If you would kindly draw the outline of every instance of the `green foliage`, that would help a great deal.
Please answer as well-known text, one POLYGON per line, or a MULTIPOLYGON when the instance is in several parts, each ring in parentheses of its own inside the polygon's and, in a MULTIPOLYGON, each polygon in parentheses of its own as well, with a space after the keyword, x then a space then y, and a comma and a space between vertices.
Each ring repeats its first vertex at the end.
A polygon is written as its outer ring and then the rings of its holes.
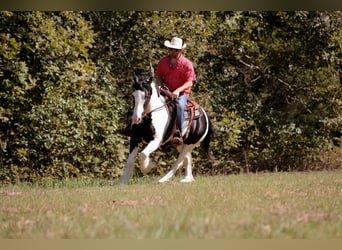
POLYGON ((216 93, 213 97, 214 111, 219 112, 224 107, 239 114, 246 120, 254 124, 254 129, 248 128, 243 145, 240 149, 241 159, 245 158, 245 167, 248 168, 250 163, 256 170, 269 170, 295 168, 300 166, 307 155, 324 146, 329 139, 329 128, 322 123, 326 117, 340 117, 341 110, 340 106, 341 94, 340 80, 336 73, 336 66, 341 50, 334 42, 336 34, 340 34, 340 14, 323 12, 300 12, 245 12, 217 13, 217 19, 213 25, 216 31, 212 37, 211 49, 203 58, 203 62, 210 74, 216 93), (252 142, 247 138, 253 137, 252 142))
MULTIPOLYGON (((212 151, 217 160, 209 162, 200 159, 201 151, 197 148, 194 153, 196 167, 200 173, 225 173, 251 171, 305 169, 316 154, 331 146, 333 137, 342 129, 341 114, 341 13, 320 11, 260 12, 213 12, 165 11, 45 12, 36 11, 32 12, 0 12, 0 127, 1 151, 0 182, 35 181, 42 177, 60 178, 86 176, 112 179, 119 176, 127 158, 128 138, 118 133, 126 126, 132 106, 131 87, 133 74, 150 73, 150 62, 155 67, 159 59, 168 52, 163 45, 164 41, 174 36, 181 36, 187 44, 185 55, 193 61, 198 79, 193 89, 192 98, 199 102, 208 112, 214 123, 217 132, 212 144, 212 151)), ((154 156, 161 166, 156 170, 160 175, 173 161, 171 153, 156 152, 154 156)))
MULTIPOLYGON (((5 33, 7 48, 2 54, 2 61, 4 65, 4 83, 1 90, 2 116, 2 170, 10 167, 18 172, 29 169, 26 174, 20 176, 19 180, 33 180, 38 176, 50 175, 60 178, 67 176, 78 176, 82 175, 115 177, 119 174, 115 163, 123 159, 122 138, 114 133, 118 126, 118 111, 115 107, 120 101, 115 94, 115 89, 107 82, 101 82, 97 75, 97 67, 88 56, 88 51, 92 46, 95 36, 91 24, 84 19, 80 13, 68 12, 52 13, 35 12, 31 13, 3 13, 3 28, 10 22, 17 23, 21 30, 14 26, 5 33), (12 62, 17 59, 17 63, 12 62)), ((2 179, 6 181, 16 181, 15 177, 7 171, 1 171, 2 179)))

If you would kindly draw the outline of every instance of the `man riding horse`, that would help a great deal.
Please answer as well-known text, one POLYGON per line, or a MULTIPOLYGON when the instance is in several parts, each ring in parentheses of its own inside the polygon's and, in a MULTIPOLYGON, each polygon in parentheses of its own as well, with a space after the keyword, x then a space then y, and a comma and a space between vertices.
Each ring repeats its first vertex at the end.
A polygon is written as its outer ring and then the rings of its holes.
POLYGON ((194 181, 192 173, 192 159, 191 152, 197 145, 202 144, 204 150, 210 157, 209 148, 210 141, 214 131, 212 125, 208 116, 202 107, 192 101, 188 100, 192 87, 196 77, 193 66, 190 60, 184 57, 182 53, 186 46, 180 38, 175 37, 170 41, 165 41, 165 46, 169 48, 169 55, 162 58, 158 64, 157 69, 157 81, 154 80, 153 74, 149 77, 135 77, 133 87, 134 106, 129 133, 130 137, 130 142, 129 155, 123 173, 118 183, 127 184, 130 177, 133 175, 135 158, 138 156, 140 163, 140 169, 143 174, 149 173, 156 165, 149 156, 162 145, 171 140, 176 147, 179 153, 169 172, 159 180, 159 183, 164 183, 170 180, 181 166, 184 166, 186 170, 186 175, 180 182, 187 183, 194 181), (139 154, 139 144, 144 141, 147 144, 139 154), (183 115, 187 105, 187 120, 183 115), (177 126, 175 126, 175 118, 177 121, 177 126), (178 127, 174 134, 175 127, 178 127))
POLYGON ((158 64, 156 73, 157 77, 157 83, 162 90, 166 86, 172 93, 175 99, 177 99, 177 128, 173 136, 172 143, 176 145, 179 145, 183 143, 182 135, 183 131, 182 127, 184 122, 184 112, 193 84, 196 79, 194 68, 192 62, 182 54, 182 53, 186 47, 181 38, 174 37, 169 41, 165 41, 164 45, 169 48, 169 54, 161 59, 158 64))

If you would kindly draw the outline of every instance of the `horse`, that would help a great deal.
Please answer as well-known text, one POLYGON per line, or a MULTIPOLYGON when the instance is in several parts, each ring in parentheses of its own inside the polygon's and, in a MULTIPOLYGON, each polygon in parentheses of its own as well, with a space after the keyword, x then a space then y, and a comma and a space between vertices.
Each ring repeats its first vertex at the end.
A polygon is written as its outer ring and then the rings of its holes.
MULTIPOLYGON (((172 134, 172 129, 174 125, 176 117, 176 110, 174 101, 160 94, 160 89, 154 80, 154 76, 135 76, 133 87, 134 105, 133 114, 131 120, 131 125, 129 154, 124 171, 119 180, 119 184, 127 184, 134 171, 134 163, 139 150, 139 143, 144 142, 148 144, 141 152, 139 156, 140 164, 140 169, 143 174, 147 174, 157 165, 149 158, 150 154, 171 140, 172 134)), ((198 115, 193 119, 191 123, 186 119, 183 126, 183 138, 186 132, 186 137, 181 145, 176 146, 179 154, 170 171, 157 182, 164 183, 169 181, 183 164, 185 167, 186 176, 179 182, 184 183, 189 183, 194 181, 192 170, 192 159, 191 152, 197 145, 202 144, 203 148, 209 157, 209 146, 211 138, 214 132, 213 126, 207 114, 200 105, 197 111, 198 115), (190 124, 190 127, 186 127, 190 124)))

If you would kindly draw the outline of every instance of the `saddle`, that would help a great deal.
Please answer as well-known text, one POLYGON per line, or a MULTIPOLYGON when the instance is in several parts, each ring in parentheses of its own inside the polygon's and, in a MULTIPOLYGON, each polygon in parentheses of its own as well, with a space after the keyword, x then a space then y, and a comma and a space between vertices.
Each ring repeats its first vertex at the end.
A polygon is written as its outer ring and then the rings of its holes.
POLYGON ((185 120, 188 121, 187 129, 185 134, 184 139, 185 139, 188 137, 190 130, 192 124, 194 120, 200 117, 200 113, 199 109, 200 105, 196 102, 192 100, 189 98, 187 101, 187 102, 184 115, 185 116, 185 120))
MULTIPOLYGON (((200 117, 201 116, 200 109, 199 110, 200 105, 196 102, 192 100, 189 98, 186 105, 184 113, 185 122, 186 121, 188 122, 186 131, 184 137, 183 135, 183 140, 187 139, 188 135, 189 135, 191 126, 194 120, 200 117)), ((177 128, 177 121, 176 112, 171 112, 174 108, 175 103, 174 102, 170 102, 168 106, 170 113, 174 113, 173 114, 172 120, 175 121, 169 125, 173 127, 170 130, 172 131, 171 135, 174 134, 177 128)), ((161 94, 173 101, 177 100, 176 99, 172 92, 171 92, 167 89, 162 88, 160 91, 161 94)))

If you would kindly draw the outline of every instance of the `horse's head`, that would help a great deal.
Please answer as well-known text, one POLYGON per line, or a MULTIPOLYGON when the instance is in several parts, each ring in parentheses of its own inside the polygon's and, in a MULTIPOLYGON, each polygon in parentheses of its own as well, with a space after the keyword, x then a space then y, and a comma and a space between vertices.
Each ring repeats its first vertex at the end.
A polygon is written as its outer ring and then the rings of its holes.
POLYGON ((145 110, 149 104, 151 98, 152 92, 152 88, 151 84, 153 77, 141 76, 140 77, 136 76, 134 78, 133 90, 134 102, 134 109, 132 119, 132 123, 135 124, 139 124, 142 120, 145 110))

